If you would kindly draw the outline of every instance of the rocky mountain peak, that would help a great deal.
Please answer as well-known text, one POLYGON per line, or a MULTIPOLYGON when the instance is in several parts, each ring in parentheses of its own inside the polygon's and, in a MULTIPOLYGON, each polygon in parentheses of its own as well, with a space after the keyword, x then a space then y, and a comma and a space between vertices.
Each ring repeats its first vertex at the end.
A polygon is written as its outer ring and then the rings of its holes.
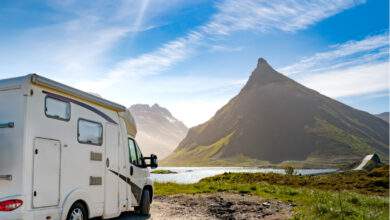
POLYGON ((282 74, 278 72, 263 58, 259 58, 258 61, 256 69, 253 71, 245 87, 244 86, 244 90, 253 87, 253 86, 258 87, 264 85, 270 84, 271 83, 280 82, 291 81, 291 80, 282 74))
POLYGON ((165 108, 160 106, 156 103, 151 106, 152 111, 158 112, 159 113, 163 115, 168 117, 172 117, 172 115, 169 111, 169 110, 165 108))
POLYGON ((273 69, 272 68, 264 58, 261 57, 258 59, 257 68, 269 68, 273 69))
POLYGON ((142 111, 146 111, 150 108, 148 104, 135 104, 133 105, 129 108, 133 111, 142 112, 142 111))
POLYGON ((162 107, 156 103, 152 105, 144 104, 135 104, 130 107, 130 111, 140 113, 148 113, 148 114, 152 113, 160 115, 167 117, 172 117, 172 115, 169 111, 169 110, 163 107, 162 107))
POLYGON ((151 153, 157 154, 159 158, 163 158, 173 151, 177 145, 184 137, 187 133, 188 129, 181 121, 177 119, 165 108, 156 103, 152 105, 144 104, 138 104, 132 105, 129 109, 133 116, 135 120, 137 125, 138 131, 136 138, 137 142, 139 143, 144 154, 147 155, 151 153))

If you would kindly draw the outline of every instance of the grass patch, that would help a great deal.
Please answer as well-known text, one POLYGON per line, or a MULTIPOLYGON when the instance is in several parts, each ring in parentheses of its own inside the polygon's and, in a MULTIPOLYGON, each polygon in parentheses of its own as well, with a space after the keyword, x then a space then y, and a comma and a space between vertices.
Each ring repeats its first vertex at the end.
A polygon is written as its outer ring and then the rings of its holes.
POLYGON ((152 171, 151 172, 151 173, 156 174, 177 174, 177 172, 169 170, 154 170, 152 171))
POLYGON ((294 219, 389 219, 388 174, 388 167, 384 168, 378 168, 371 172, 352 172, 340 174, 332 174, 317 176, 301 176, 283 175, 270 173, 266 174, 260 173, 246 174, 227 173, 213 177, 206 178, 195 184, 155 183, 156 195, 169 195, 182 193, 187 194, 191 194, 221 192, 226 192, 257 195, 267 199, 276 199, 295 204, 294 213, 294 219), (385 178, 387 178, 387 185, 382 183, 385 178))
POLYGON ((328 137, 339 143, 341 143, 345 145, 345 146, 349 146, 351 150, 355 153, 359 155, 366 155, 375 151, 368 143, 368 141, 360 137, 354 135, 349 132, 347 132, 324 120, 317 118, 316 119, 316 126, 317 127, 312 130, 321 136, 328 137))
POLYGON ((236 173, 227 173, 203 179, 201 182, 212 184, 216 182, 222 182, 231 184, 246 183, 255 183, 264 182, 277 185, 297 187, 305 187, 326 190, 347 190, 362 194, 371 195, 387 196, 389 193, 389 167, 388 165, 376 168, 369 172, 365 171, 351 171, 339 173, 326 174, 313 176, 284 175, 273 173, 254 173, 250 174, 236 173))

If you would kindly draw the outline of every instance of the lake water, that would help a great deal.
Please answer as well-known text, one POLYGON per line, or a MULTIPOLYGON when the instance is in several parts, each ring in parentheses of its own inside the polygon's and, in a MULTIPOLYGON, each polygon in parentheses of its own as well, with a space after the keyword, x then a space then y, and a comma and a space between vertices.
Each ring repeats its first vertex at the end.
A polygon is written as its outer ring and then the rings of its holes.
MULTIPOLYGON (((203 178, 217 175, 222 174, 226 172, 231 172, 238 173, 242 172, 251 173, 261 172, 262 173, 267 173, 271 172, 284 174, 285 173, 283 169, 268 168, 248 167, 159 167, 158 170, 168 170, 173 171, 178 173, 174 174, 151 174, 152 179, 157 182, 171 182, 187 184, 190 183, 195 183, 203 178)), ((337 170, 335 169, 296 169, 297 174, 306 175, 334 172, 337 170)))

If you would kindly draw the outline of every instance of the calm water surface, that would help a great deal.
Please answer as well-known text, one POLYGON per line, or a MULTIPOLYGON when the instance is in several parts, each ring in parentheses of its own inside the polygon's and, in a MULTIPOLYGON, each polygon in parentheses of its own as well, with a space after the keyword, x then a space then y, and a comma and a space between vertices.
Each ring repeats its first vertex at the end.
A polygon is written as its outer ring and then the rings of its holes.
MULTIPOLYGON (((187 184, 190 183, 195 183, 203 178, 213 176, 227 172, 233 172, 237 173, 241 172, 254 173, 258 172, 267 173, 271 172, 284 174, 284 170, 282 169, 269 168, 247 167, 159 167, 158 170, 170 170, 178 173, 176 174, 151 174, 152 179, 157 182, 170 182, 183 183, 187 184)), ((297 169, 296 171, 298 174, 305 175, 325 173, 331 172, 335 172, 337 169, 297 169)))

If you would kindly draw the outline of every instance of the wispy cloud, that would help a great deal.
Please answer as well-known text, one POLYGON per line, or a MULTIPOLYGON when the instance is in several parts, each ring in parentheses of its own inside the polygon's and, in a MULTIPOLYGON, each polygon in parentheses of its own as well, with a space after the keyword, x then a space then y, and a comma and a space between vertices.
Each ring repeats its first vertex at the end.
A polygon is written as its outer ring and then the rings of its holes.
POLYGON ((321 93, 334 98, 370 94, 383 91, 389 89, 388 78, 389 65, 386 61, 381 63, 373 64, 366 64, 337 71, 330 71, 305 77, 299 81, 303 84, 320 92, 321 93))
POLYGON ((291 32, 303 29, 319 21, 363 2, 354 0, 341 0, 332 2, 326 1, 296 1, 292 0, 286 1, 282 0, 278 1, 264 1, 248 0, 238 1, 228 0, 217 4, 217 13, 205 24, 192 31, 185 36, 164 44, 161 48, 134 58, 126 59, 120 62, 100 80, 96 81, 87 81, 78 83, 80 87, 88 85, 90 89, 107 88, 125 79, 129 79, 142 76, 158 74, 164 71, 195 53, 202 47, 218 40, 219 37, 228 35, 238 31, 250 31, 263 32, 275 30, 291 32))
MULTIPOLYGON (((104 63, 104 55, 115 46, 118 41, 127 35, 129 29, 125 27, 117 26, 106 27, 99 24, 95 18, 87 17, 75 19, 41 27, 37 27, 26 30, 19 36, 9 40, 9 45, 1 44, 1 48, 0 56, 3 64, 1 68, 2 72, 17 73, 21 74, 25 71, 32 71, 49 75, 55 73, 56 79, 74 76, 84 78, 95 75, 95 73, 103 70, 101 63, 104 63), (16 65, 4 65, 4 63, 11 63, 18 61, 16 65), (17 67, 17 71, 12 70, 17 67)), ((25 74, 30 72, 24 72, 25 74)))
POLYGON ((240 1, 226 1, 221 3, 216 7, 219 9, 219 13, 215 15, 211 21, 203 27, 204 32, 213 35, 215 34, 226 35, 236 31, 244 30, 265 31, 274 30, 274 29, 291 32, 305 28, 344 10, 364 2, 364 1, 357 0, 319 1, 303 0, 305 1, 289 0, 261 1, 250 0, 244 0, 240 1))
POLYGON ((242 51, 244 48, 240 46, 238 47, 233 47, 225 45, 221 45, 218 44, 214 45, 210 45, 210 51, 213 52, 233 52, 242 51))
POLYGON ((331 46, 329 51, 317 53, 310 57, 304 58, 298 62, 289 66, 278 69, 282 72, 292 76, 310 74, 327 70, 337 69, 374 62, 380 60, 387 59, 389 47, 388 36, 388 32, 381 34, 367 37, 361 40, 355 41, 357 40, 351 41, 341 44, 331 46))
POLYGON ((64 80, 69 78, 86 79, 94 79, 110 70, 114 61, 110 56, 110 51, 124 39, 130 40, 135 37, 137 33, 144 31, 159 25, 156 21, 156 17, 163 15, 173 8, 187 3, 177 0, 173 0, 168 3, 164 0, 153 0, 153 7, 149 7, 149 1, 143 0, 95 1, 81 1, 67 0, 63 1, 52 0, 45 2, 48 8, 56 13, 44 15, 46 20, 45 25, 28 27, 10 38, 2 36, 9 43, 0 42, 0 59, 3 63, 12 64, 17 57, 17 65, 1 65, 0 71, 3 72, 23 74, 24 70, 37 72, 51 76, 58 80, 64 80))
POLYGON ((306 86, 314 89, 328 96, 335 98, 370 94, 389 90, 389 65, 388 61, 389 57, 389 51, 388 32, 377 35, 368 36, 361 40, 350 41, 340 44, 331 46, 328 51, 318 53, 308 58, 304 58, 296 63, 289 66, 278 69, 281 72, 292 77, 306 86))

